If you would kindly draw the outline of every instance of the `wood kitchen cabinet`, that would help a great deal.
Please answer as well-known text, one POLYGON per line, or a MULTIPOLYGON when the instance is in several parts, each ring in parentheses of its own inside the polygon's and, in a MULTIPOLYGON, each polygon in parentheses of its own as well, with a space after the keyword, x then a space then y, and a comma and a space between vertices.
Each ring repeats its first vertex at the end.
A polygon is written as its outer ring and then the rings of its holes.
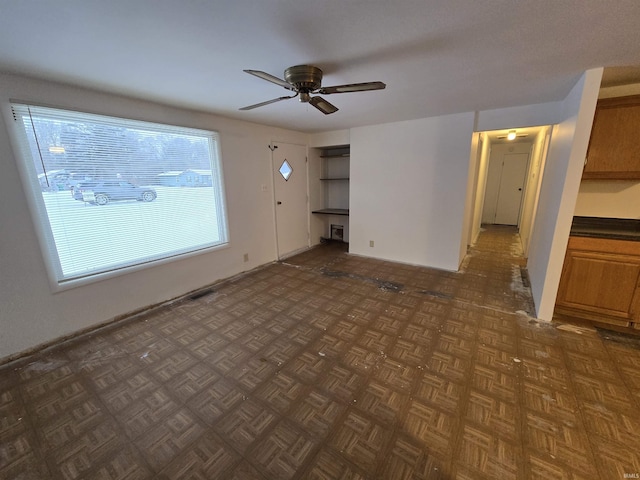
POLYGON ((640 95, 603 99, 598 101, 595 114, 585 168, 584 169, 582 179, 640 179, 640 95))
POLYGON ((629 326, 640 321, 640 242, 634 241, 571 236, 569 240, 556 303, 556 313, 619 326, 629 326))

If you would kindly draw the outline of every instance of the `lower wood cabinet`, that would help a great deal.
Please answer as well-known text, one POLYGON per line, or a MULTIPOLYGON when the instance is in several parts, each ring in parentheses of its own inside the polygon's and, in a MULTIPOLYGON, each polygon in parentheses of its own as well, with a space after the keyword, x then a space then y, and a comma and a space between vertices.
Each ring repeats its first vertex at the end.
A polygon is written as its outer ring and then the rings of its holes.
POLYGON ((571 236, 569 240, 556 303, 556 313, 614 325, 640 327, 640 242, 632 241, 571 236))

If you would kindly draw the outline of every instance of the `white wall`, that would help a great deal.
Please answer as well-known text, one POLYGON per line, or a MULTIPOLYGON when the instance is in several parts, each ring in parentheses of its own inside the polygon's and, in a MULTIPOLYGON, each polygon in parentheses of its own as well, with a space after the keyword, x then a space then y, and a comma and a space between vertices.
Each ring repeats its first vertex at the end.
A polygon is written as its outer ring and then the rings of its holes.
POLYGON ((480 178, 480 172, 482 165, 482 151, 483 147, 482 134, 478 132, 472 135, 471 144, 468 176, 467 185, 467 193, 465 205, 465 213, 463 227, 463 236, 465 241, 461 243, 461 258, 465 255, 468 247, 475 242, 473 223, 473 218, 477 200, 478 183, 480 178))
POLYGON ((350 240, 350 253, 449 270, 457 270, 462 259, 460 241, 466 243, 463 233, 464 215, 470 153, 470 140, 473 132, 474 112, 351 129, 350 240), (375 242, 373 248, 368 245, 371 240, 375 242))
POLYGON ((525 256, 528 256, 531 232, 538 203, 542 173, 546 159, 547 149, 550 133, 550 127, 543 127, 538 133, 534 140, 525 190, 521 215, 519 232, 525 256))
POLYGON ((585 180, 581 183, 576 204, 575 213, 576 216, 583 216, 615 218, 640 219, 640 182, 633 181, 585 180))
POLYGON ((309 135, 227 119, 205 113, 183 110, 162 105, 9 75, 0 75, 0 105, 4 114, 0 121, 0 154, 3 171, 0 182, 0 359, 141 308, 161 302, 276 259, 275 233, 269 144, 273 141, 306 144, 309 135), (11 120, 8 99, 12 99, 97 113, 219 131, 220 137, 230 233, 230 247, 56 293, 51 292, 43 259, 8 134, 7 125, 11 120), (243 253, 249 253, 249 262, 243 263, 243 253), (268 185, 267 192, 262 191, 261 185, 268 185))
POLYGON ((479 135, 483 135, 483 139, 481 149, 478 170, 478 175, 477 184, 475 190, 475 198, 472 225, 471 243, 476 243, 481 227, 482 212, 484 208, 484 201, 486 189, 487 177, 490 154, 490 142, 485 134, 479 133, 479 135))
POLYGON ((479 112, 476 131, 486 131, 536 126, 555 124, 562 120, 562 102, 552 102, 540 104, 528 105, 484 111, 479 112))
POLYGON ((349 130, 335 130, 333 131, 322 132, 310 134, 309 138, 309 146, 313 148, 318 148, 335 146, 350 145, 350 134, 349 130))
MULTIPOLYGON (((323 182, 319 180, 322 176, 322 161, 320 157, 321 150, 318 148, 308 148, 309 202, 310 211, 322 209, 325 205, 324 188, 323 182)), ((320 238, 327 235, 326 219, 324 215, 312 214, 309 221, 310 227, 310 242, 312 246, 320 243, 320 238)))
POLYGON ((553 313, 560 277, 584 162, 591 130, 602 72, 602 68, 586 71, 563 102, 562 115, 564 119, 554 126, 543 176, 538 207, 531 237, 531 243, 527 265, 538 318, 545 320, 551 320, 553 313))

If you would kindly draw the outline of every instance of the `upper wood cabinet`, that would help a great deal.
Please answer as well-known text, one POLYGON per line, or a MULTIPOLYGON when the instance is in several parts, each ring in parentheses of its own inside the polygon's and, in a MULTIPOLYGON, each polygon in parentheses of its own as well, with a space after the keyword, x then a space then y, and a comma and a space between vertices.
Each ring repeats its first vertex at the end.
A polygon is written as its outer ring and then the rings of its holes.
POLYGON ((631 96, 612 98, 599 100, 597 104, 586 162, 582 179, 640 179, 640 95, 631 96))

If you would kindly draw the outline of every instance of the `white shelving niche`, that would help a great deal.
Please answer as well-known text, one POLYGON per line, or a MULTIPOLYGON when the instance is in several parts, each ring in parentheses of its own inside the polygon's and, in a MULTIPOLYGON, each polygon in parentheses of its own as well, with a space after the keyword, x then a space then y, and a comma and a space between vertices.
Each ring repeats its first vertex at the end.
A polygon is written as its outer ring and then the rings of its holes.
POLYGON ((320 241, 332 240, 348 243, 349 225, 349 192, 350 170, 350 147, 345 145, 315 149, 317 153, 311 157, 318 163, 314 170, 318 176, 319 184, 316 190, 316 198, 312 198, 312 215, 318 219, 320 231, 320 241))

